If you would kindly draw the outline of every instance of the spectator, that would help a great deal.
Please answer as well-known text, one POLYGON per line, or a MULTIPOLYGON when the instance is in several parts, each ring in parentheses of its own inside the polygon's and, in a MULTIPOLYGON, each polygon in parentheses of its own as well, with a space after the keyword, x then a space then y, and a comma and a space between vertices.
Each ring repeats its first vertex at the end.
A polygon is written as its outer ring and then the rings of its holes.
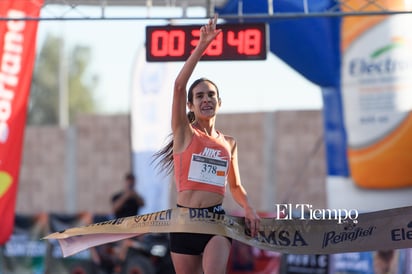
POLYGON ((116 218, 120 218, 137 215, 139 213, 139 209, 144 205, 144 199, 136 192, 135 187, 135 176, 131 173, 126 173, 124 180, 124 189, 117 193, 112 196, 112 204, 113 212, 116 218))

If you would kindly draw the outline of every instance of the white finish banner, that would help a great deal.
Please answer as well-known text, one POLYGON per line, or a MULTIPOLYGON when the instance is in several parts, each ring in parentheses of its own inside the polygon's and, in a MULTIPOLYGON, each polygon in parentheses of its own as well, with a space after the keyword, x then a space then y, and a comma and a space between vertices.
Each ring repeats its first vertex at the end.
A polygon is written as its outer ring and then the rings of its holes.
POLYGON ((69 256, 93 246, 133 237, 146 233, 158 233, 179 232, 206 233, 226 236, 257 248, 287 253, 300 254, 326 254, 380 250, 412 248, 412 207, 406 207, 359 214, 355 220, 348 220, 340 223, 334 219, 306 219, 302 217, 298 219, 262 218, 258 236, 251 238, 245 226, 244 218, 227 215, 218 215, 201 209, 181 208, 170 209, 142 215, 127 217, 81 227, 76 227, 48 235, 45 239, 57 239, 65 257, 69 256))

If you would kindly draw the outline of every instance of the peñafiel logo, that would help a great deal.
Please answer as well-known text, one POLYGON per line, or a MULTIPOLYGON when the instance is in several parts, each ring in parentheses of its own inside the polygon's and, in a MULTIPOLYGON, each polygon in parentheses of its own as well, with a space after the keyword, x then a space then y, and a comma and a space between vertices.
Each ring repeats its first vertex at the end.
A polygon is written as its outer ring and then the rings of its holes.
POLYGON ((391 237, 392 241, 399 241, 412 240, 412 221, 411 221, 407 224, 406 228, 399 228, 391 230, 391 237))
POLYGON ((359 227, 353 226, 355 227, 349 229, 352 231, 345 231, 338 233, 335 231, 330 231, 324 234, 322 246, 322 248, 324 248, 331 244, 338 244, 344 242, 357 240, 359 238, 371 236, 376 227, 374 226, 370 226, 370 227, 366 229, 359 227))

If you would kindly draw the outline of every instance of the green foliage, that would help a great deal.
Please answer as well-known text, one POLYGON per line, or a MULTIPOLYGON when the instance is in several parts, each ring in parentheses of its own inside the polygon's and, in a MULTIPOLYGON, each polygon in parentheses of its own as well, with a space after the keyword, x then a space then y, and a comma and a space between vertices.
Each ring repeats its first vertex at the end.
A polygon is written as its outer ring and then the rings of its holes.
MULTIPOLYGON (((59 82, 61 78, 59 73, 61 65, 60 63, 61 47, 63 46, 61 38, 48 34, 44 43, 37 56, 35 66, 33 73, 27 121, 31 125, 54 125, 59 123, 59 82)), ((93 92, 97 85, 97 77, 91 76, 88 72, 88 66, 91 60, 91 51, 89 47, 75 45, 66 55, 67 60, 64 60, 66 65, 66 81, 67 89, 69 123, 72 123, 78 113, 90 113, 96 110, 96 106, 93 96, 93 92)))

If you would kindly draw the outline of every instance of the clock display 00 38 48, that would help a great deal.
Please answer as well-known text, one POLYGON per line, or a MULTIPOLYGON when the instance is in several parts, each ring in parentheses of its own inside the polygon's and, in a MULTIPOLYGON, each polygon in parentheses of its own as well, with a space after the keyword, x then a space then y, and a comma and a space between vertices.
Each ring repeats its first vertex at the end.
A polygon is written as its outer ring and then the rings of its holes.
MULTIPOLYGON (((222 31, 209 46, 202 57, 202 60, 265 60, 267 52, 266 35, 266 24, 262 23, 243 23, 239 24, 223 24, 218 26, 222 31)), ((186 25, 176 26, 169 25, 165 26, 146 26, 146 61, 151 62, 180 61, 184 61, 188 58, 198 42, 200 34, 200 25, 186 25)))

